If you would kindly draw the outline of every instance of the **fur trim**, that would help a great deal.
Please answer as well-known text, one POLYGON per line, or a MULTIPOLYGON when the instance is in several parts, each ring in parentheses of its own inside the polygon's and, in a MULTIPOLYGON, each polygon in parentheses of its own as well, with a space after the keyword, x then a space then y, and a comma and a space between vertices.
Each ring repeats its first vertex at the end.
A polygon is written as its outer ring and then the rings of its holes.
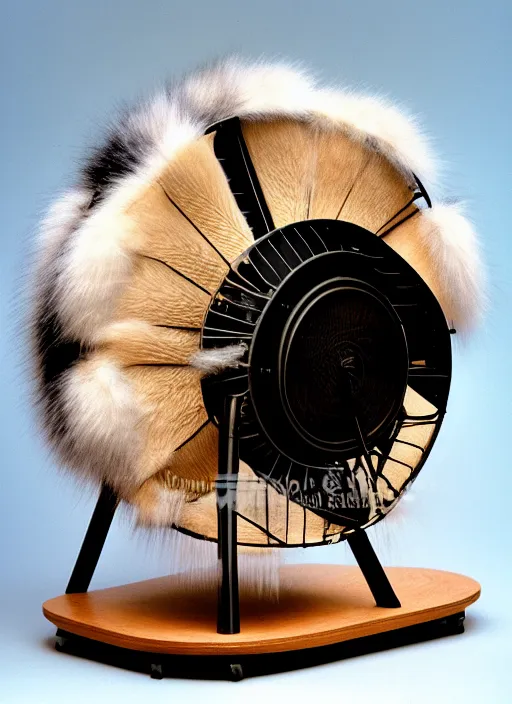
POLYGON ((167 527, 171 525, 178 525, 185 501, 185 492, 177 490, 170 490, 154 481, 149 481, 144 483, 133 498, 137 506, 137 526, 145 528, 167 527))
MULTIPOLYGON (((219 571, 218 549, 216 544, 210 540, 199 540, 178 531, 162 531, 170 525, 179 525, 180 514, 183 509, 185 500, 184 492, 165 490, 154 482, 146 482, 137 495, 137 506, 136 525, 142 535, 146 535, 149 544, 165 550, 172 572, 179 574, 179 583, 188 593, 193 590, 206 591, 218 589, 219 571)), ((279 594, 279 571, 283 561, 283 550, 250 548, 241 545, 238 549, 238 563, 239 585, 242 592, 247 592, 260 598, 276 600, 279 594)))
POLYGON ((36 380, 36 400, 41 410, 40 416, 46 431, 53 442, 57 443, 65 432, 65 416, 61 398, 62 379, 73 363, 80 359, 82 352, 80 342, 63 336, 61 324, 55 309, 56 301, 56 284, 60 260, 70 237, 85 217, 91 201, 91 194, 85 188, 78 188, 63 194, 50 208, 40 227, 35 247, 35 263, 30 295, 31 302, 30 339, 34 366, 33 370, 36 380))
POLYGON ((463 214, 463 205, 459 203, 437 204, 422 213, 422 238, 432 257, 438 264, 438 271, 442 271, 443 275, 439 282, 444 311, 449 324, 453 324, 458 332, 463 336, 467 335, 482 318, 487 304, 486 285, 484 269, 480 254, 477 236, 471 223, 463 214))
POLYGON ((47 319, 55 302, 55 284, 58 273, 60 258, 67 242, 85 216, 91 200, 90 192, 82 188, 76 188, 65 193, 52 204, 46 216, 41 223, 35 245, 35 269, 33 278, 31 295, 33 308, 35 313, 33 317, 33 331, 36 344, 39 340, 38 324, 47 319))
POLYGON ((265 63, 247 64, 235 57, 192 74, 125 115, 111 132, 103 147, 97 150, 84 169, 84 183, 94 195, 95 202, 102 200, 111 188, 124 177, 148 166, 166 163, 175 153, 177 146, 183 146, 202 134, 206 128, 218 121, 237 115, 246 118, 292 117, 299 118, 324 118, 364 139, 375 149, 394 161, 406 173, 415 172, 421 179, 434 182, 436 177, 434 163, 427 140, 411 117, 382 99, 358 94, 350 90, 331 90, 323 88, 306 72, 290 65, 265 63))
POLYGON ((315 94, 315 111, 337 125, 343 125, 353 138, 358 139, 375 148, 382 153, 403 172, 407 173, 413 172, 426 183, 434 185, 437 180, 437 168, 426 136, 422 134, 416 121, 412 116, 381 98, 377 97, 360 95, 354 92, 345 91, 321 90, 315 94))
POLYGON ((58 439, 57 450, 65 462, 79 471, 94 477, 100 482, 106 482, 125 499, 137 488, 137 477, 134 471, 141 451, 142 440, 139 429, 144 413, 119 368, 114 363, 92 358, 76 365, 62 377, 62 410, 66 425, 66 432, 58 439))
POLYGON ((69 236, 78 226, 80 222, 85 216, 91 201, 90 193, 85 189, 79 187, 66 192, 51 205, 46 216, 41 223, 36 245, 39 268, 44 268, 54 262, 56 255, 58 255, 63 244, 69 236))

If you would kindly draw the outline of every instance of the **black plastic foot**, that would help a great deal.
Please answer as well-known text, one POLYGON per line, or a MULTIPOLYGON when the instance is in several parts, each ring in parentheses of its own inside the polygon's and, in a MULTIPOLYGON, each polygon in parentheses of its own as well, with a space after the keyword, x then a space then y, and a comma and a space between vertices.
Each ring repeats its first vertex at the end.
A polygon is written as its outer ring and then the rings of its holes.
POLYGON ((161 663, 151 663, 150 668, 150 675, 152 679, 156 679, 160 680, 163 679, 163 668, 161 663))
POLYGON ((55 649, 59 652, 63 652, 65 649, 67 641, 67 639, 61 636, 56 636, 55 641, 55 649))
POLYGON ((242 664, 231 664, 230 667, 230 671, 231 675, 230 677, 231 681, 240 681, 244 678, 243 669, 241 665, 242 664))

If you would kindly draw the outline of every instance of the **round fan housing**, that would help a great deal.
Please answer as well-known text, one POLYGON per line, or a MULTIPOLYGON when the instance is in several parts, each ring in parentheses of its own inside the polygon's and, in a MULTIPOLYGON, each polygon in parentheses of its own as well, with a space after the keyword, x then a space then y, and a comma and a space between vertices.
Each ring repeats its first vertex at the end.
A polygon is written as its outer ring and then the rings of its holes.
POLYGON ((284 226, 265 235, 237 259, 211 303, 202 331, 202 348, 244 343, 249 347, 245 365, 203 380, 203 395, 208 413, 217 423, 226 394, 243 395, 240 448, 241 458, 260 477, 290 500, 348 531, 374 523, 389 511, 422 466, 444 414, 451 377, 451 345, 446 320, 435 297, 415 270, 382 240, 363 228, 344 221, 310 220, 284 226), (425 422, 431 427, 427 437, 422 431, 425 422), (403 448, 415 450, 404 455, 403 448))

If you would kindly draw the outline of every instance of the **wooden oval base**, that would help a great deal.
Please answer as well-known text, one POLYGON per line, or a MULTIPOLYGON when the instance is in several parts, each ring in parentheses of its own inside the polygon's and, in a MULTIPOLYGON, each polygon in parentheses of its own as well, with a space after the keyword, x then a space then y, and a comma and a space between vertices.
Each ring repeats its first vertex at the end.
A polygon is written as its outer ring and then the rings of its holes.
POLYGON ((47 619, 66 632, 112 645, 139 651, 180 655, 213 655, 273 653, 327 645, 419 624, 461 612, 480 597, 480 585, 473 579, 453 573, 429 569, 411 568, 387 568, 386 572, 402 605, 400 609, 377 608, 359 568, 350 566, 316 565, 288 565, 282 569, 279 601, 272 602, 248 596, 241 598, 241 633, 234 635, 221 635, 216 633, 216 592, 193 593, 174 575, 126 585, 79 594, 65 595, 48 600, 43 606, 43 612, 47 619))

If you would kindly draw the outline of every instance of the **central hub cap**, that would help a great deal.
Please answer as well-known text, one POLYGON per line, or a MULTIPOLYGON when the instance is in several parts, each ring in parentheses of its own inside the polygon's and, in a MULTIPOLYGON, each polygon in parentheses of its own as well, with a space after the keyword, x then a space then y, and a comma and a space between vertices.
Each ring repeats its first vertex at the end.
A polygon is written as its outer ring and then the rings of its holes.
MULTIPOLYGON (((343 252, 327 252, 302 264, 283 283, 266 308, 253 337, 250 359, 250 390, 256 414, 266 433, 278 449, 293 461, 313 466, 324 466, 362 451, 362 441, 372 446, 382 434, 388 434, 401 408, 407 384, 408 368, 407 346, 400 320, 386 297, 370 284, 359 278, 340 276, 350 255, 343 252)), ((360 268, 354 260, 354 269, 360 268)))

